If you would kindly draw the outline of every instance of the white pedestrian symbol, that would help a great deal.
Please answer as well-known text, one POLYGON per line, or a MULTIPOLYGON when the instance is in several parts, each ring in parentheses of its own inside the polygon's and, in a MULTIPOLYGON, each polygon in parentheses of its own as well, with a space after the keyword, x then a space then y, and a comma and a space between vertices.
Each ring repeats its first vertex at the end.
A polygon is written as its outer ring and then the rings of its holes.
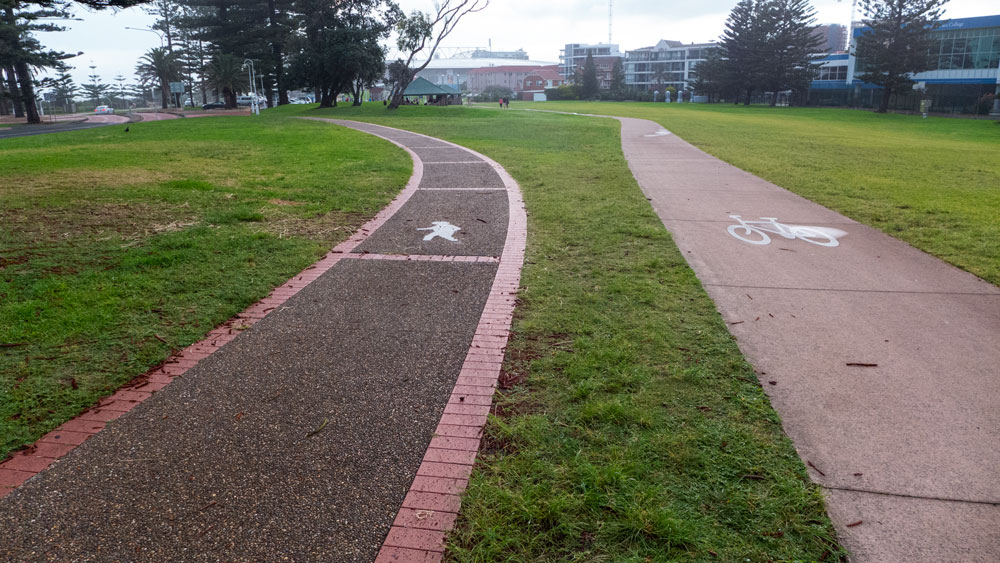
POLYGON ((462 229, 461 227, 453 225, 446 221, 432 221, 432 227, 422 228, 417 228, 417 230, 431 231, 430 233, 424 236, 423 240, 428 241, 432 240, 436 237, 440 237, 446 240, 454 242, 459 242, 453 235, 462 229))

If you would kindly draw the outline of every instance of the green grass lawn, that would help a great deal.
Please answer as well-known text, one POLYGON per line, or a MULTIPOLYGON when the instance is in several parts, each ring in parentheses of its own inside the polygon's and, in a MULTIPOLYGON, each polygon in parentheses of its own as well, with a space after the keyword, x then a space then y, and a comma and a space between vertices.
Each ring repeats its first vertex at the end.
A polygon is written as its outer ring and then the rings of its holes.
POLYGON ((1000 284, 1000 131, 996 121, 895 115, 843 109, 743 107, 730 105, 622 103, 549 102, 513 104, 512 108, 528 108, 635 117, 653 120, 710 154, 818 203, 900 239, 995 284, 1000 284))
POLYGON ((752 371, 742 357, 718 313, 637 186, 621 154, 617 122, 556 115, 463 108, 404 107, 388 113, 380 104, 319 111, 303 105, 277 109, 272 114, 326 116, 369 121, 437 136, 473 148, 501 162, 521 185, 528 211, 528 248, 512 337, 505 363, 503 384, 451 544, 448 558, 459 561, 763 561, 772 560, 833 561, 844 555, 824 511, 821 490, 812 484, 752 371))
POLYGON ((404 151, 365 134, 302 120, 229 118, 223 117, 130 124, 130 132, 114 127, 0 140, 0 365, 0 459, 93 404, 97 400, 164 360, 171 351, 198 340, 209 330, 261 297, 322 255, 392 199, 408 180, 412 166, 404 151))

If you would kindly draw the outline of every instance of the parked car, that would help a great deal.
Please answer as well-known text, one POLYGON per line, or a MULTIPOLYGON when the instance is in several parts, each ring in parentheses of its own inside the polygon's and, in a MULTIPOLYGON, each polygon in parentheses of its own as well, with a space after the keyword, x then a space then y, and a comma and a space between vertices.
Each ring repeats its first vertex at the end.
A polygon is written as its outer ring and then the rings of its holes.
POLYGON ((103 106, 97 106, 94 111, 95 114, 114 114, 114 110, 112 107, 101 105, 103 106))
POLYGON ((237 96, 237 106, 242 107, 247 107, 252 105, 253 97, 248 95, 246 96, 237 96))
POLYGON ((213 101, 215 102, 210 102, 203 105, 202 110, 223 109, 227 106, 223 101, 213 101))
POLYGON ((309 104, 314 103, 311 99, 304 97, 299 97, 301 98, 297 98, 290 100, 291 105, 292 104, 309 104))

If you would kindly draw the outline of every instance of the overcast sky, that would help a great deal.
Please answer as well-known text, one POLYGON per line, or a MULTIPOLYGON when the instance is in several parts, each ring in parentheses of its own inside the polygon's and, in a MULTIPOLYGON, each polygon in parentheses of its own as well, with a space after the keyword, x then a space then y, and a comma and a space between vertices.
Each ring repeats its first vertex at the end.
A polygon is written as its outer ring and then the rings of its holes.
MULTIPOLYGON (((608 37, 608 2, 597 0, 494 0, 485 11, 468 16, 445 42, 446 47, 485 47, 492 41, 493 50, 514 50, 522 47, 533 60, 558 62, 559 51, 567 43, 587 43, 606 42, 608 37)), ((70 31, 40 34, 40 38, 48 48, 85 54, 67 61, 76 68, 72 73, 78 84, 86 82, 92 64, 107 83, 120 74, 132 82, 136 61, 147 49, 161 45, 155 33, 129 30, 125 27, 148 27, 154 19, 139 8, 117 11, 90 12, 77 7, 77 16, 83 20, 69 22, 70 31)), ((652 0, 614 0, 612 40, 624 50, 652 45, 661 39, 698 42, 716 40, 721 33, 727 16, 737 0, 703 0, 695 2, 652 0)), ((947 17, 968 17, 1000 14, 996 0, 953 0, 945 6, 947 17)), ((814 0, 818 23, 849 23, 851 8, 850 1, 814 0)), ((433 0, 397 0, 406 12, 414 10, 433 11, 433 0)))

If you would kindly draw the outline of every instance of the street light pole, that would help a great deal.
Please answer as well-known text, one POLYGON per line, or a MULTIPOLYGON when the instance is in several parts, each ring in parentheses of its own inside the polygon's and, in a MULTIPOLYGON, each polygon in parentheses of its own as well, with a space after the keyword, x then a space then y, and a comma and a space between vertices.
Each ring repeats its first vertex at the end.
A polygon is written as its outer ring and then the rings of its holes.
POLYGON ((143 28, 125 27, 124 29, 130 30, 143 31, 150 32, 155 34, 159 37, 161 44, 161 48, 164 48, 164 39, 163 35, 159 32, 155 30, 148 28, 143 28))
POLYGON ((248 70, 249 80, 252 94, 251 105, 252 114, 256 115, 260 114, 257 98, 256 86, 254 76, 254 70, 253 61, 249 59, 245 59, 242 68, 248 70))

